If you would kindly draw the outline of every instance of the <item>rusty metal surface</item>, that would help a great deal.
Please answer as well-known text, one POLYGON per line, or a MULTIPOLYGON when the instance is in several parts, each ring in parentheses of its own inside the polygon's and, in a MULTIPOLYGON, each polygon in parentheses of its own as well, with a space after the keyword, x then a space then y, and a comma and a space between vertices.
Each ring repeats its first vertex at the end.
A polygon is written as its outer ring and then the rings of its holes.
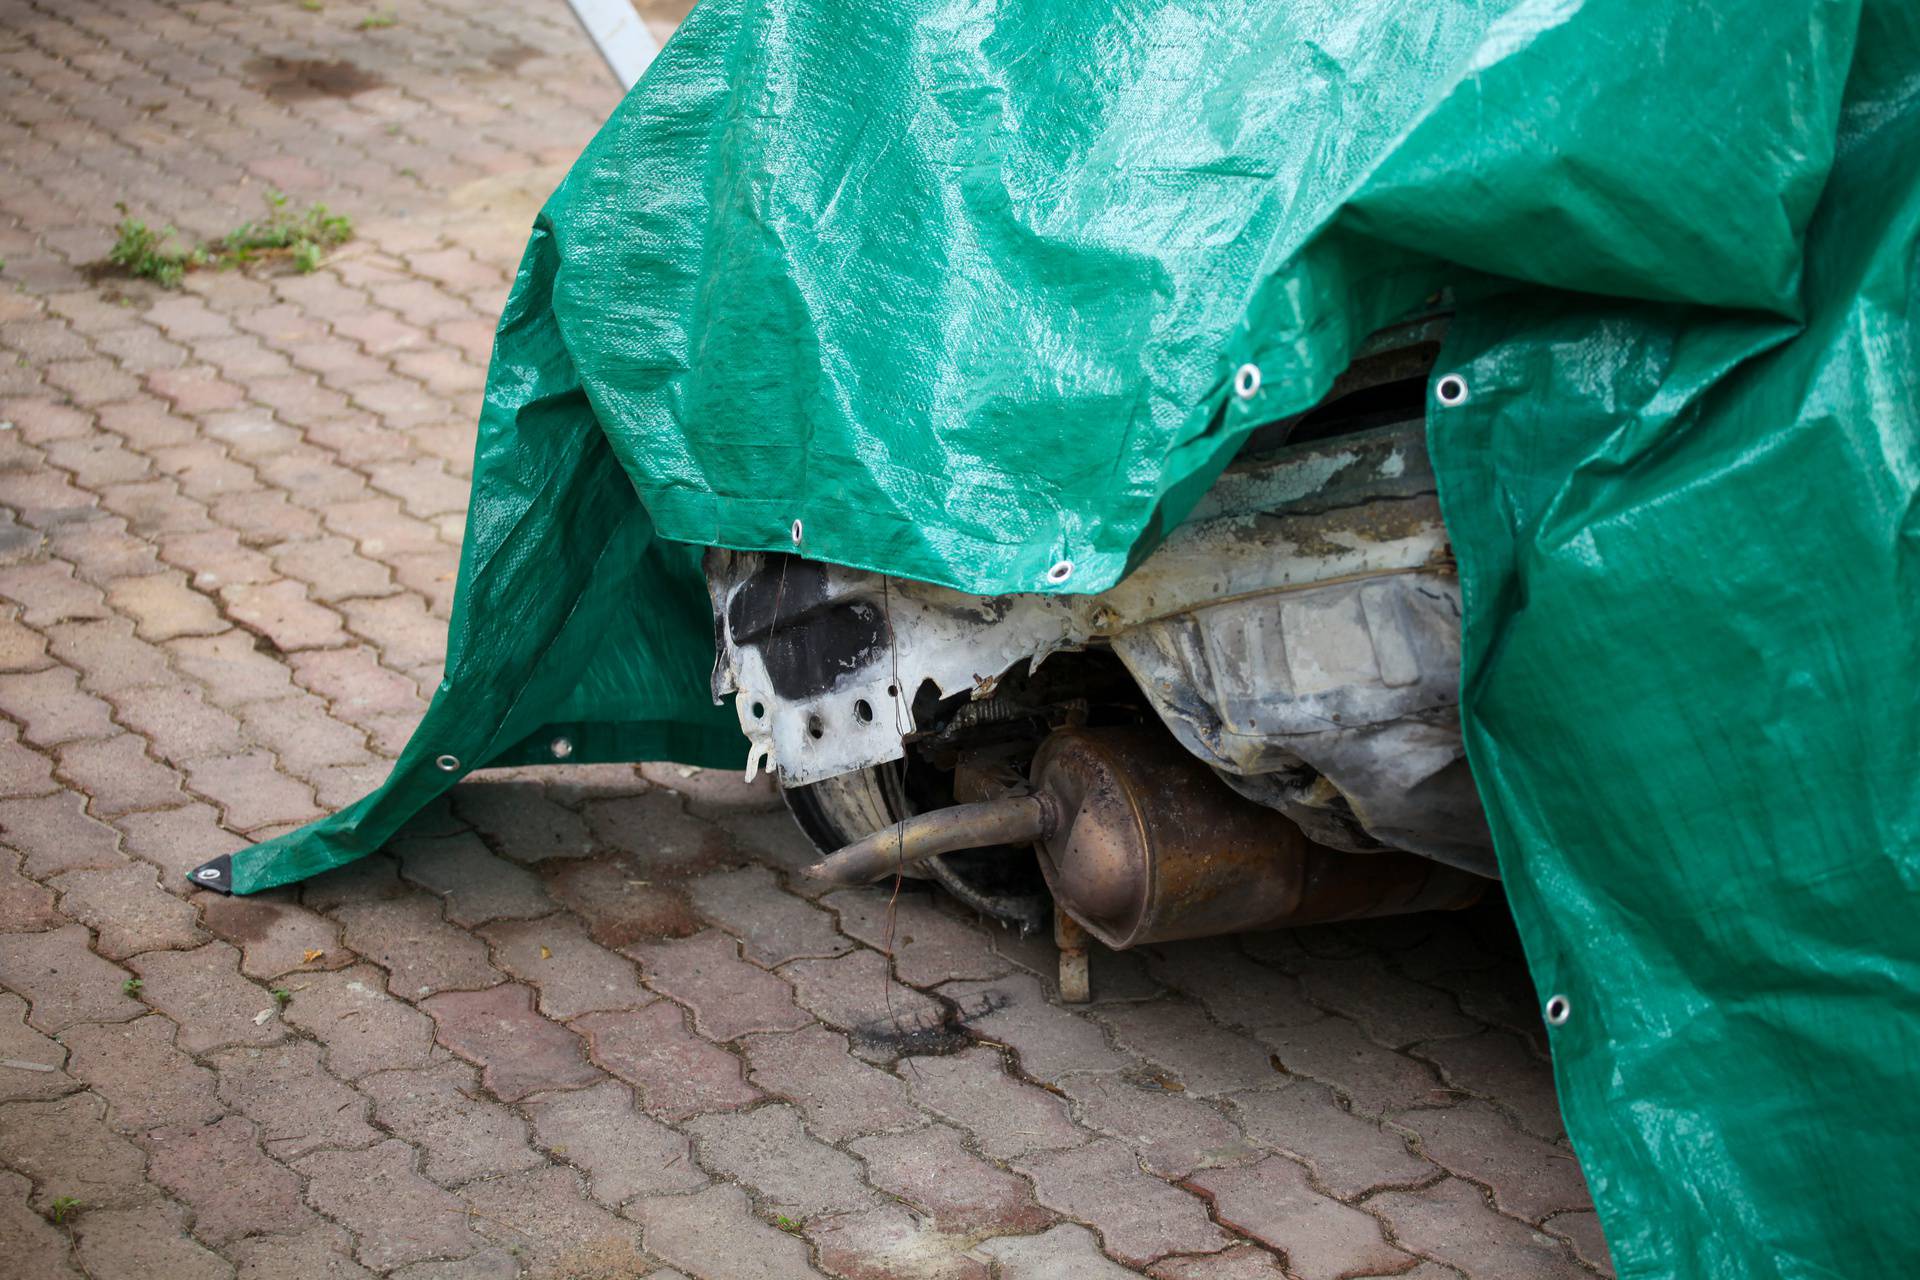
POLYGON ((1013 595, 988 599, 790 558, 713 551, 708 570, 722 641, 715 693, 734 692, 755 760, 776 762, 787 786, 812 783, 901 757, 916 732, 913 696, 928 681, 941 694, 989 699, 1015 665, 1086 647, 1111 647, 1175 737, 1243 794, 1294 819, 1320 843, 1357 852, 1406 849, 1487 875, 1495 870, 1491 843, 1457 730, 1459 589, 1418 420, 1245 457, 1228 470, 1153 556, 1112 590, 1088 597, 1013 595))
POLYGON ((1241 792, 1296 819, 1320 842, 1355 851, 1403 848, 1484 874, 1494 874, 1491 840, 1467 764, 1458 726, 1459 596, 1456 578, 1434 571, 1345 582, 1287 595, 1228 601, 1136 628, 1113 640, 1114 648, 1162 719, 1187 749, 1214 766, 1241 792))
POLYGON ((999 679, 1017 663, 1112 639, 1132 629, 1209 604, 1299 590, 1348 579, 1435 570, 1450 563, 1420 423, 1412 422, 1244 461, 1226 471, 1192 514, 1147 561, 1109 592, 1091 596, 1012 595, 987 598, 789 557, 713 550, 706 563, 721 647, 713 684, 716 697, 736 692, 742 727, 753 744, 749 768, 776 763, 787 786, 803 784, 902 756, 902 740, 914 732, 913 694, 928 680, 944 695, 989 696, 999 679))
POLYGON ((809 878, 846 886, 870 883, 947 852, 1003 846, 1021 846, 1043 838, 1052 830, 1057 810, 1045 795, 1025 795, 941 808, 907 818, 865 837, 802 871, 809 878))
POLYGON ((1059 731, 1043 743, 1033 765, 1035 790, 1052 797, 1059 809, 1059 825, 1040 842, 1040 861, 1057 904, 1093 936, 1115 948, 1249 930, 1471 905, 1485 889, 1486 879, 1419 857, 1395 852, 1363 856, 1318 847, 1287 820, 1235 793, 1161 729, 1144 727, 1059 731))

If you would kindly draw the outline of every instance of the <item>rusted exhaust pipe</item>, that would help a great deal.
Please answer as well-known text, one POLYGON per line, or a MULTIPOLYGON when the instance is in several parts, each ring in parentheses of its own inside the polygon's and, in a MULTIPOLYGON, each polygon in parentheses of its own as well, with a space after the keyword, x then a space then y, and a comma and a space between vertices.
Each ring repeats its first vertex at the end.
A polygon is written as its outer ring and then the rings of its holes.
POLYGON ((846 886, 870 883, 926 859, 950 852, 1003 845, 1027 845, 1046 838, 1053 833, 1057 810, 1048 796, 1026 795, 940 809, 905 819, 842 849, 801 871, 804 876, 846 886))
POLYGON ((1041 745, 1033 763, 1032 783, 1059 808, 1055 830, 1040 843, 1041 867, 1058 905, 1101 941, 1117 950, 1154 942, 1469 905, 1484 893, 1488 880, 1405 852, 1354 854, 1315 845, 1288 819, 1235 793, 1159 727, 1058 730, 1041 745))
POLYGON ((1040 865, 1058 906, 1093 937, 1113 948, 1260 929, 1467 906, 1479 899, 1489 882, 1473 874, 1407 853, 1348 853, 1315 845, 1287 818, 1238 795, 1159 727, 1060 729, 1043 742, 1033 761, 1033 794, 940 809, 906 819, 846 847, 802 871, 811 878, 848 886, 870 883, 939 854, 1002 845, 1038 845, 1040 865))

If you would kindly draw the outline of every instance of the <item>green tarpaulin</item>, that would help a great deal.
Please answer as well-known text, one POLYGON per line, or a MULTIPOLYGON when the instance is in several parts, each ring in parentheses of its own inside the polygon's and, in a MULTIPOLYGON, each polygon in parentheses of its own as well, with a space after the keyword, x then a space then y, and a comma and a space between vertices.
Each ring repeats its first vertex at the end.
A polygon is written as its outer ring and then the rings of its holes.
POLYGON ((1920 9, 1908 0, 1003 1, 705 0, 586 152, 539 219, 501 326, 481 428, 446 683, 385 788, 328 821, 236 855, 216 881, 244 893, 361 857, 471 768, 548 759, 564 736, 575 760, 664 758, 737 767, 745 754, 732 712, 707 696, 712 641, 699 546, 787 550, 796 520, 806 555, 984 592, 1105 589, 1176 524, 1253 427, 1314 403, 1364 336, 1445 286, 1460 300, 1441 370, 1464 380, 1466 400, 1430 408, 1430 439, 1467 597, 1463 710, 1471 755, 1537 983, 1569 1010, 1552 1034, 1563 1106, 1622 1276, 1803 1279, 1913 1274, 1920 1048, 1920 528, 1920 356, 1914 342, 1920 234, 1920 9), (1231 390, 1242 364, 1261 370, 1250 400, 1231 390))

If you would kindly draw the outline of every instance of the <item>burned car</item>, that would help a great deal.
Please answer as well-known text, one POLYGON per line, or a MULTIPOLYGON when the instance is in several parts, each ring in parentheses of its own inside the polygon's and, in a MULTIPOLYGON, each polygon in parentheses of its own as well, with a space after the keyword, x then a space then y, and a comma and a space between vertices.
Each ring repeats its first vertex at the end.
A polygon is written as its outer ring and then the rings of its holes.
POLYGON ((1051 925, 1061 949, 1061 992, 1088 999, 1087 939, 1115 948, 1246 930, 1471 905, 1497 873, 1492 842, 1466 760, 1458 718, 1460 591, 1426 449, 1424 415, 1444 314, 1421 314, 1369 341, 1319 406, 1256 431, 1186 521, 1117 586, 1099 593, 983 596, 789 555, 711 549, 704 560, 718 636, 713 695, 730 696, 752 748, 747 772, 776 769, 793 815, 826 857, 809 874, 848 885, 896 874, 928 877, 977 911, 1023 931, 1051 925))

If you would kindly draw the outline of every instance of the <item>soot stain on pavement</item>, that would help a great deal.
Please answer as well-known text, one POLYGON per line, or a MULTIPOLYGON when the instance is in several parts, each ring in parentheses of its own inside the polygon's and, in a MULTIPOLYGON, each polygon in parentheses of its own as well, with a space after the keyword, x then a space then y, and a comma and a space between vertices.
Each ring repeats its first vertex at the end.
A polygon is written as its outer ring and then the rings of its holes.
POLYGON ((244 68, 250 87, 272 100, 283 102, 307 101, 323 98, 347 98, 385 86, 388 82, 378 75, 343 59, 330 60, 268 56, 250 60, 244 68))
POLYGON ((968 1025, 969 1021, 986 1016, 1008 1004, 1008 998, 998 992, 987 992, 971 1004, 948 1007, 939 1017, 904 1017, 876 1020, 852 1029, 852 1041, 859 1046, 898 1057, 950 1055, 975 1044, 975 1035, 968 1025))

